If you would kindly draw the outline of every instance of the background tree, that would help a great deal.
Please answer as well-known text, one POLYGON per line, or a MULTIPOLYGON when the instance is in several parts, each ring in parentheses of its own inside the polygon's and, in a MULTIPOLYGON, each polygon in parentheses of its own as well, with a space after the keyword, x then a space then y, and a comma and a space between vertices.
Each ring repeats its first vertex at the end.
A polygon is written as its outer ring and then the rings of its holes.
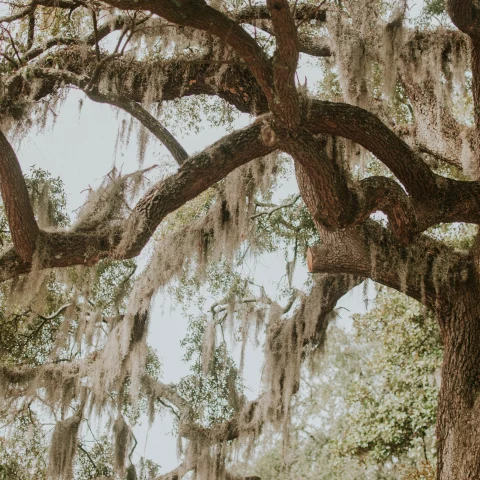
POLYGON ((321 359, 311 364, 312 369, 304 368, 302 375, 302 387, 292 403, 292 450, 297 452, 292 460, 292 472, 285 472, 281 458, 283 448, 277 436, 262 443, 261 453, 256 455, 255 468, 262 479, 286 478, 329 479, 357 478, 362 479, 434 478, 435 452, 435 425, 442 350, 434 318, 421 309, 420 304, 384 288, 374 301, 374 307, 366 314, 354 317, 353 331, 344 331, 332 322, 321 359))
MULTIPOLYGON (((178 478, 193 469, 200 478, 231 477, 224 467, 230 442, 256 436, 265 422, 281 425, 288 434, 291 396, 298 391, 302 359, 323 344, 330 314, 337 300, 366 277, 404 293, 431 309, 439 325, 444 355, 437 421, 438 478, 443 479, 480 478, 479 374, 478 244, 461 250, 436 237, 431 229, 440 224, 479 223, 478 143, 480 124, 480 50, 477 4, 469 0, 451 0, 428 3, 416 24, 408 19, 408 3, 374 0, 313 3, 272 0, 261 3, 148 0, 111 0, 100 2, 36 0, 32 3, 14 4, 1 20, 2 131, 22 133, 50 112, 69 88, 81 89, 89 99, 126 111, 168 148, 179 168, 145 191, 141 183, 148 171, 122 176, 113 170, 100 190, 92 192, 85 207, 71 227, 46 223, 41 215, 35 215, 15 152, 4 133, 0 134, 0 187, 11 240, 0 257, 0 279, 6 284, 9 313, 27 312, 33 303, 26 293, 37 295, 47 286, 50 269, 73 268, 60 275, 61 291, 72 291, 72 306, 44 361, 37 365, 4 363, 1 372, 2 394, 7 407, 25 404, 42 390, 51 409, 60 413, 52 438, 48 470, 51 477, 70 477, 80 428, 86 411, 110 411, 115 438, 115 466, 124 472, 131 436, 121 408, 125 399, 143 395, 170 405, 177 412, 179 436, 185 440, 183 462, 168 478, 178 478), (227 317, 239 326, 245 341, 250 327, 266 318, 265 369, 266 394, 246 405, 230 380, 231 410, 220 409, 221 417, 209 418, 207 408, 200 416, 178 390, 146 375, 148 312, 153 295, 175 277, 214 280, 214 265, 238 266, 244 248, 259 253, 270 247, 263 228, 250 228, 252 218, 261 227, 261 218, 294 206, 298 198, 274 205, 268 191, 283 153, 292 159, 303 206, 278 234, 295 247, 288 277, 308 246, 307 268, 318 275, 307 294, 294 291, 284 307, 248 281, 228 285, 227 295, 210 310, 202 346, 204 376, 219 354, 215 341, 227 317), (230 133, 203 151, 190 156, 163 124, 154 108, 171 101, 180 114, 186 98, 204 95, 195 108, 207 108, 206 95, 252 117, 247 127, 230 133), (136 280, 123 311, 116 303, 110 309, 88 303, 107 260, 127 260, 139 255, 157 230, 154 252, 147 267, 136 280), (318 90, 296 75, 301 52, 316 58, 324 81, 318 90), (364 160, 373 155, 378 163, 378 175, 365 175, 364 160), (72 344, 77 355, 59 363, 64 350, 72 344), (101 319, 106 309, 109 320, 105 331, 101 319)), ((145 149, 145 134, 140 142, 140 159, 145 149)))

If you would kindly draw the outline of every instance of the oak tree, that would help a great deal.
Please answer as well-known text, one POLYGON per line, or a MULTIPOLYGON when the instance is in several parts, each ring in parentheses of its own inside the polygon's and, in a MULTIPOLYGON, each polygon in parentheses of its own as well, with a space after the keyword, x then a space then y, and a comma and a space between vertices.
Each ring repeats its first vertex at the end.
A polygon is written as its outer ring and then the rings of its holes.
MULTIPOLYGON (((0 280, 7 285, 11 311, 17 311, 23 297, 52 271, 77 272, 58 281, 79 287, 75 302, 76 341, 83 356, 59 364, 54 356, 40 365, 1 365, 2 397, 11 405, 44 389, 52 405, 75 405, 74 415, 61 417, 52 436, 50 475, 68 478, 77 435, 86 408, 101 410, 124 395, 144 394, 168 404, 177 412, 179 434, 186 444, 182 464, 166 478, 180 478, 193 469, 199 478, 233 478, 225 468, 228 444, 237 439, 256 436, 265 422, 287 423, 290 397, 299 389, 300 367, 307 353, 323 344, 329 315, 338 300, 366 277, 406 294, 433 311, 440 329, 444 352, 437 421, 438 479, 480 478, 479 248, 477 240, 461 251, 439 238, 432 229, 442 224, 480 224, 479 141, 480 133, 480 30, 478 4, 471 0, 429 1, 415 23, 407 1, 391 2, 379 0, 306 2, 277 0, 263 2, 180 0, 36 0, 10 3, 11 9, 0 18, 0 116, 0 186, 10 240, 0 255, 0 280), (295 197, 282 206, 254 201, 274 175, 282 154, 293 160, 299 193, 309 215, 298 214, 294 224, 295 249, 306 253, 309 272, 317 273, 312 290, 283 308, 263 295, 256 298, 268 313, 265 377, 269 389, 255 402, 232 401, 216 423, 197 421, 185 394, 144 374, 149 305, 156 292, 172 278, 182 276, 187 264, 204 273, 210 263, 229 262, 245 242, 255 245, 255 231, 247 225, 297 202, 295 197), (7 134, 25 133, 72 88, 82 90, 88 99, 125 111, 168 149, 179 168, 143 192, 141 180, 147 172, 123 176, 114 172, 100 190, 93 192, 76 222, 69 227, 49 223, 33 209, 25 179, 7 134), (190 156, 160 120, 158 107, 178 104, 187 97, 212 98, 251 117, 248 126, 228 134, 201 152, 190 156), (106 260, 125 260, 137 257, 160 229, 149 265, 136 281, 124 310, 107 313, 109 328, 97 345, 90 340, 96 325, 87 307, 89 274, 106 260), (299 58, 313 57, 323 88, 317 88, 298 76, 299 58), (377 175, 365 175, 364 161, 377 162, 377 175), (178 209, 189 219, 180 226, 172 215, 178 209)), ((238 295, 211 309, 211 322, 204 328, 205 372, 215 360, 215 333, 223 313, 243 304, 242 328, 247 329, 249 296, 238 295)), ((118 470, 123 471, 129 429, 120 412, 113 426, 118 441, 118 470)), ((235 400, 235 387, 224 370, 224 384, 235 400)))

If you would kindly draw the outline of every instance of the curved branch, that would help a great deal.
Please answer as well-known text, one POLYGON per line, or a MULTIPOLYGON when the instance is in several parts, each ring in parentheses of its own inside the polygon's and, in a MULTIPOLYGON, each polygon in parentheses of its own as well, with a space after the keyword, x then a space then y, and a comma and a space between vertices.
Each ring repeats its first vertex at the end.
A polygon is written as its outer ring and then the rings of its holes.
POLYGON ((0 190, 11 235, 15 250, 23 261, 31 262, 35 251, 37 239, 39 235, 39 230, 30 201, 26 184, 16 154, 3 133, 0 130, 0 190))
POLYGON ((244 60, 257 80, 269 102, 273 103, 273 96, 271 91, 272 79, 272 73, 270 63, 264 51, 250 35, 237 23, 219 11, 200 0, 183 0, 176 2, 169 0, 107 0, 109 4, 120 9, 148 10, 173 23, 197 29, 214 35, 222 40, 226 45, 230 46, 237 55, 244 60))
POLYGON ((309 109, 305 124, 308 130, 313 133, 325 133, 344 137, 362 146, 371 152, 391 170, 404 186, 409 193, 418 199, 428 199, 429 195, 436 190, 436 176, 425 162, 375 115, 361 108, 347 104, 322 101, 313 101, 309 109))
MULTIPOLYGON (((185 161, 176 173, 154 185, 137 204, 128 219, 120 223, 102 225, 93 232, 74 231, 62 232, 40 232, 39 239, 42 251, 41 265, 37 268, 65 267, 75 265, 92 265, 104 258, 126 259, 138 255, 151 237, 159 224, 166 216, 222 179, 232 171, 243 164, 272 152, 275 148, 265 146, 260 138, 261 119, 250 126, 226 136, 203 151, 185 161)), ((0 256, 0 282, 30 271, 32 267, 31 260, 24 260, 15 250, 9 249, 0 256)))
POLYGON ((138 254, 143 248, 163 218, 223 178, 236 168, 252 160, 263 156, 273 151, 274 147, 265 145, 260 138, 262 121, 261 119, 248 127, 226 136, 202 152, 188 159, 176 173, 153 187, 136 205, 124 228, 123 238, 118 247, 115 254, 118 258, 129 258, 138 254))
POLYGON ((305 125, 309 131, 316 134, 325 133, 342 136, 359 144, 372 153, 392 171, 408 192, 415 212, 418 231, 423 231, 438 223, 461 222, 480 224, 480 181, 458 181, 435 174, 418 154, 382 122, 379 118, 367 111, 352 105, 313 100, 305 125))
POLYGON ((405 193, 401 186, 395 181, 386 177, 376 176, 369 177, 361 181, 359 186, 361 199, 359 211, 356 216, 354 224, 358 224, 364 221, 373 213, 380 211, 387 215, 389 221, 388 226, 399 240, 406 244, 410 242, 418 232, 418 225, 416 219, 416 214, 410 199, 405 193))
POLYGON ((126 97, 121 95, 116 95, 110 92, 106 93, 101 93, 96 90, 87 90, 83 90, 89 98, 96 102, 109 104, 122 109, 134 117, 152 133, 157 139, 161 141, 170 152, 179 165, 182 165, 189 156, 182 146, 169 131, 166 127, 165 127, 138 103, 130 100, 126 97))

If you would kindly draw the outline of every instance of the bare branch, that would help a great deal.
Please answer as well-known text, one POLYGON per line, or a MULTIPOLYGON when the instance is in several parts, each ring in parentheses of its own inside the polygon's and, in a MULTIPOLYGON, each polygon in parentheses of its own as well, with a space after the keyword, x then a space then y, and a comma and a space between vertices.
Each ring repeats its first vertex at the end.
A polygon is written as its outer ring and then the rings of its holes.
POLYGON ((298 193, 297 195, 295 195, 291 201, 280 205, 274 206, 268 210, 267 211, 259 212, 255 214, 250 217, 252 219, 257 218, 261 216, 266 215, 269 217, 274 213, 279 210, 284 208, 288 208, 294 206, 295 204, 301 197, 298 193))
POLYGON ((14 21, 25 17, 29 15, 35 10, 35 6, 34 5, 30 5, 20 10, 16 13, 9 15, 0 17, 0 23, 10 23, 14 21))

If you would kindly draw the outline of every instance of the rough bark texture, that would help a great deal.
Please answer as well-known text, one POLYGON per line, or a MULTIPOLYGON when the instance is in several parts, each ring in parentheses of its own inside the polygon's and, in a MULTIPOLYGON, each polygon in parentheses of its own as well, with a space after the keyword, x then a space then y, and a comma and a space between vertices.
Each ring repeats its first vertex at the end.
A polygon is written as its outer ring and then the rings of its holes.
POLYGON ((4 205, 15 250, 21 259, 27 262, 31 262, 35 251, 39 231, 30 202, 28 192, 18 160, 13 149, 2 132, 0 130, 0 187, 3 204, 4 205))
POLYGON ((442 380, 439 398, 437 428, 438 456, 438 476, 439 480, 471 479, 480 477, 480 403, 479 399, 480 387, 480 311, 478 303, 478 295, 468 291, 456 297, 455 304, 439 311, 439 321, 442 326, 444 349, 444 358, 442 370, 442 380))

